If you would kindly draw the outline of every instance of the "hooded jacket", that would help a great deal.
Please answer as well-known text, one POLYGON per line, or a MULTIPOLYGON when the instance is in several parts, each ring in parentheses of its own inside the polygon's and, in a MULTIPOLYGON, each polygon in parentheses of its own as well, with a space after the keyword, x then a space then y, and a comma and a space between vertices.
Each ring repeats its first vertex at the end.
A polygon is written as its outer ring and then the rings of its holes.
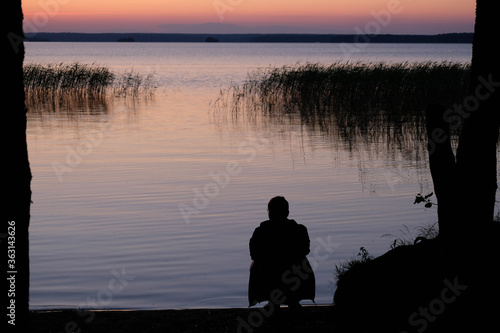
POLYGON ((282 296, 283 303, 287 304, 291 301, 295 302, 305 299, 315 300, 315 278, 314 273, 306 256, 310 251, 310 241, 306 227, 293 220, 282 219, 280 220, 268 220, 263 222, 255 230, 249 242, 250 255, 254 263, 250 271, 250 276, 248 293, 249 307, 261 302, 272 300, 273 294, 282 296))

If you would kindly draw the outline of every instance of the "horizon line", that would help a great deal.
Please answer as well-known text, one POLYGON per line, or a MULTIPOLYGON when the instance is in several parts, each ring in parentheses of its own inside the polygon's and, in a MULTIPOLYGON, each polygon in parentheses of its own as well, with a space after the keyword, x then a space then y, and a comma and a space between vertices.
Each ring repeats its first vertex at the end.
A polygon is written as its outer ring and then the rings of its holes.
POLYGON ((258 32, 254 33, 250 32, 246 33, 223 33, 215 32, 217 33, 201 32, 130 32, 71 32, 67 31, 53 32, 47 32, 41 31, 39 32, 24 32, 25 35, 30 34, 91 34, 138 34, 161 35, 349 35, 347 36, 355 35, 378 36, 385 36, 389 35, 400 36, 434 36, 441 35, 464 34, 474 34, 474 31, 468 32, 449 32, 429 34, 405 33, 398 34, 396 33, 373 34, 339 33, 310 33, 306 32, 302 33, 299 32, 295 33, 288 33, 280 32, 276 33, 270 32, 258 32))

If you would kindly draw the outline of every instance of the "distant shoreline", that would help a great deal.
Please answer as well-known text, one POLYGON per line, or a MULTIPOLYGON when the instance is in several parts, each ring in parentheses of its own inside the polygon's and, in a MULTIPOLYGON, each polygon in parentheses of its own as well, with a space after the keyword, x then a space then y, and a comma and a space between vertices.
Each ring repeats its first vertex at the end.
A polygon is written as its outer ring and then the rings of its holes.
POLYGON ((359 43, 363 44, 370 43, 451 43, 472 44, 473 33, 451 33, 432 35, 410 35, 406 34, 402 35, 389 34, 367 35, 343 34, 190 34, 156 33, 54 33, 41 32, 37 33, 26 33, 26 42, 127 42, 170 43, 178 42, 197 43, 211 42, 230 43, 359 43))

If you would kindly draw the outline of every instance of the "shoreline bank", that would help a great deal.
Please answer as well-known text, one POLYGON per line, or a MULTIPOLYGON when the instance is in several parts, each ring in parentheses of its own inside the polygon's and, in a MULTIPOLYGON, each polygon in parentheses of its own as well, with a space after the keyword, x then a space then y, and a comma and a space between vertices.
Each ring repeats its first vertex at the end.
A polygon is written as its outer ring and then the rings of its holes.
POLYGON ((106 332, 167 332, 171 333, 182 332, 330 332, 334 329, 338 332, 347 331, 346 323, 332 305, 303 306, 299 312, 294 312, 284 307, 276 317, 267 317, 262 307, 244 308, 204 309, 135 310, 94 310, 90 311, 68 310, 30 310, 30 317, 32 332, 91 332, 95 333, 106 332))

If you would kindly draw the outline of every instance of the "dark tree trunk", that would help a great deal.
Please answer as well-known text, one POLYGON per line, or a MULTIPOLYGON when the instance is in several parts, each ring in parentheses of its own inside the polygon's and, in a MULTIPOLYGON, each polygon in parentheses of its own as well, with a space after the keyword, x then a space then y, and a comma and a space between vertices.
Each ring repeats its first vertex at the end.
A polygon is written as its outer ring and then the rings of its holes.
POLYGON ((500 252, 497 241, 500 237, 500 223, 493 223, 497 176, 497 163, 496 158, 500 119, 500 51, 495 44, 500 36, 500 26, 497 21, 496 1, 478 0, 477 5, 470 88, 468 95, 464 100, 445 107, 433 104, 427 109, 427 126, 430 168, 438 203, 439 238, 414 245, 398 247, 375 259, 351 269, 338 283, 334 301, 347 316, 352 316, 356 322, 365 322, 367 332, 486 332, 497 326, 497 319, 500 306, 497 300, 500 296, 499 275, 496 265, 500 252), (450 141, 450 126, 462 125, 456 155, 450 141), (454 292, 455 298, 448 298, 450 291, 454 292))
POLYGON ((2 127, 4 150, 5 154, 3 158, 3 177, 2 229, 0 233, 2 260, 2 296, 5 300, 3 304, 2 326, 10 331, 29 332, 29 229, 31 194, 30 186, 31 178, 26 139, 26 111, 24 98, 23 71, 24 49, 22 23, 23 18, 20 0, 10 0, 4 2, 4 8, 1 23, 1 54, 4 62, 1 75, 1 100, 3 104, 2 121, 2 127))
POLYGON ((477 0, 475 32, 473 44, 473 51, 469 97, 463 104, 470 108, 470 117, 465 121, 457 153, 457 161, 458 171, 464 178, 464 191, 469 200, 470 204, 465 206, 465 215, 473 228, 479 227, 481 229, 492 222, 494 213, 495 196, 497 187, 497 169, 496 154, 499 131, 500 119, 500 50, 496 44, 500 35, 500 29, 496 15, 498 8, 496 1, 477 0), (474 108, 477 102, 478 108, 474 108))
POLYGON ((468 96, 449 109, 444 110, 437 106, 430 107, 428 112, 427 127, 429 142, 430 167, 437 199, 440 234, 446 241, 461 242, 465 239, 481 238, 493 220, 497 179, 496 151, 499 132, 500 116, 500 51, 494 42, 500 37, 500 27, 495 20, 496 2, 484 0, 478 0, 477 4, 470 87, 468 96), (463 124, 456 155, 453 154, 450 144, 449 125, 463 124), (451 108, 454 112, 450 113, 451 108))
POLYGON ((500 227, 494 221, 494 211, 497 186, 497 144, 499 136, 500 118, 500 50, 496 44, 500 35, 500 26, 496 20, 497 3, 493 1, 477 0, 476 17, 469 95, 451 108, 453 112, 435 105, 429 108, 427 114, 427 125, 430 167, 438 203, 438 216, 440 232, 440 268, 448 279, 458 278, 467 289, 456 303, 454 312, 445 323, 445 327, 452 327, 458 330, 470 329, 474 331, 485 331, 494 325, 500 306, 495 301, 500 295, 496 263, 499 253, 497 243, 500 236, 500 227), (451 150, 449 126, 455 126, 462 125, 456 154, 451 150))

